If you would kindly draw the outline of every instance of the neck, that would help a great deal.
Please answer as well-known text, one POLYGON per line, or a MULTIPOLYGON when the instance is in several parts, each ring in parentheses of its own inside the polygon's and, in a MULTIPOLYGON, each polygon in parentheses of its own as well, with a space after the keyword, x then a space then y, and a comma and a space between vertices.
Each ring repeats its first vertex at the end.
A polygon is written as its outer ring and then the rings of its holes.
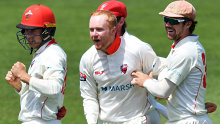
POLYGON ((192 34, 188 32, 186 35, 184 35, 180 38, 176 40, 174 40, 174 45, 175 45, 180 41, 186 37, 193 35, 192 34))

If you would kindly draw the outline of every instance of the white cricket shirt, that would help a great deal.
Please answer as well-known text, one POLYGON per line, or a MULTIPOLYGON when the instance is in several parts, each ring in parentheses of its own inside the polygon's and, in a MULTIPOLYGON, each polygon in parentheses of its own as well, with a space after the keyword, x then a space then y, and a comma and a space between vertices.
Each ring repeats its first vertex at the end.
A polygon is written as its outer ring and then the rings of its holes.
POLYGON ((19 116, 19 120, 25 122, 32 120, 39 120, 39 119, 48 121, 51 120, 56 120, 57 118, 56 114, 57 114, 59 109, 63 106, 64 94, 65 87, 66 85, 65 80, 66 82, 67 66, 67 57, 65 53, 61 47, 57 45, 54 39, 40 47, 34 54, 34 56, 28 71, 28 74, 32 76, 28 86, 27 84, 22 82, 22 88, 20 92, 19 91, 20 96, 20 100, 21 110, 19 116))
POLYGON ((96 49, 94 45, 84 53, 81 59, 80 64, 80 87, 81 95, 83 99, 84 112, 88 123, 97 123, 98 116, 101 121, 118 122, 123 122, 131 120, 138 117, 146 115, 146 113, 150 108, 151 104, 149 100, 149 94, 146 89, 141 87, 137 85, 132 85, 130 81, 134 78, 130 75, 134 71, 140 71, 145 73, 149 73, 152 68, 152 63, 157 57, 155 53, 149 44, 142 42, 135 42, 139 40, 139 39, 133 36, 127 39, 131 41, 125 41, 123 37, 119 38, 117 35, 115 42, 108 48, 108 54, 96 49))
MULTIPOLYGON (((143 41, 139 40, 138 38, 133 35, 129 34, 125 29, 125 32, 122 37, 123 37, 123 40, 124 38, 126 42, 140 42, 141 45, 143 41)), ((156 107, 156 101, 152 95, 150 94, 149 93, 149 98, 151 105, 150 109, 146 112, 148 113, 155 109, 156 107)), ((160 67, 152 69, 152 72, 154 70, 156 70, 156 74, 155 72, 154 76, 155 75, 157 74, 159 70, 157 70, 155 69, 158 69, 160 67)), ((158 61, 157 65, 160 65, 158 61)), ((152 68, 152 66, 150 67, 152 68)), ((153 63, 152 64, 153 66, 153 63)))
POLYGON ((167 112, 169 120, 170 121, 174 121, 190 117, 191 116, 198 115, 202 115, 206 114, 205 104, 204 104, 206 89, 206 57, 205 51, 203 47, 198 40, 199 35, 192 35, 194 36, 190 36, 186 37, 177 43, 175 47, 172 48, 167 58, 168 67, 168 71, 166 72, 165 77, 177 85, 177 87, 174 91, 169 97, 167 101, 167 112))

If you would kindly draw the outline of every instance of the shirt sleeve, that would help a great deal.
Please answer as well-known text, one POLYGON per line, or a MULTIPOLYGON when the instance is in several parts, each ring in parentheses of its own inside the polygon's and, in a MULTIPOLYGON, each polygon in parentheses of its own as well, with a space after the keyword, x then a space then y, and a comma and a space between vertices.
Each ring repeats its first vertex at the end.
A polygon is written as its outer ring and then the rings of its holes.
POLYGON ((146 45, 145 46, 143 45, 140 51, 140 57, 142 61, 143 69, 143 73, 149 74, 152 70, 153 69, 152 67, 153 63, 157 58, 156 54, 150 46, 146 45))
POLYGON ((189 53, 186 50, 185 52, 181 51, 182 52, 178 51, 177 53, 177 51, 173 53, 175 54, 171 56, 173 57, 169 59, 171 59, 168 65, 168 70, 165 78, 169 79, 171 81, 177 85, 181 85, 180 84, 186 77, 192 69, 191 67, 193 67, 195 61, 193 55, 189 53))
POLYGON ((149 45, 143 47, 146 47, 142 49, 140 55, 141 53, 141 56, 143 64, 143 72, 147 74, 150 74, 148 73, 153 72, 153 75, 157 77, 159 74, 161 70, 167 66, 166 61, 166 59, 162 57, 158 57, 151 47, 152 46, 147 46, 149 45))
POLYGON ((84 113, 86 117, 87 121, 88 124, 93 123, 97 123, 97 121, 99 113, 99 109, 98 94, 98 90, 96 82, 93 77, 92 69, 92 65, 88 65, 90 64, 88 62, 92 60, 85 59, 87 58, 83 56, 80 62, 80 87, 81 95, 83 99, 84 113))
POLYGON ((65 84, 64 83, 67 71, 66 69, 67 67, 67 63, 66 58, 55 55, 56 56, 52 56, 46 60, 40 65, 39 66, 40 70, 39 75, 42 75, 42 77, 37 75, 32 76, 29 83, 29 89, 35 92, 37 92, 48 97, 56 97, 57 95, 57 94, 61 93, 62 89, 65 84))
POLYGON ((157 97, 162 98, 168 98, 171 93, 173 92, 176 87, 176 85, 170 81, 166 79, 164 79, 160 81, 153 79, 149 79, 145 81, 143 85, 150 93, 157 97))

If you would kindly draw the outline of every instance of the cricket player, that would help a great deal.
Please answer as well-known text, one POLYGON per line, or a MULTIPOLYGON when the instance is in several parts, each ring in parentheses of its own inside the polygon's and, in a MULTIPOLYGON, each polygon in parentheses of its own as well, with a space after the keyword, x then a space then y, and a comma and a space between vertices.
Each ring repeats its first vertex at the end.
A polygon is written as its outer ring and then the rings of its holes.
MULTIPOLYGON (((117 32, 120 37, 125 39, 125 41, 139 42, 143 42, 141 40, 132 35, 127 32, 126 27, 127 29, 127 24, 125 18, 126 20, 127 14, 127 10, 125 4, 119 1, 112 0, 110 1, 106 1, 101 4, 96 11, 105 10, 111 11, 116 17, 117 19, 117 32)), ((156 124, 161 124, 160 113, 159 115, 158 111, 166 118, 167 118, 166 109, 166 107, 161 104, 157 102, 156 101, 152 95, 150 94, 151 109, 149 109, 147 113, 151 119, 151 123, 156 124), (155 108, 156 106, 156 110, 155 108)))
POLYGON ((159 80, 152 79, 152 72, 150 75, 146 75, 140 72, 133 72, 132 75, 137 77, 132 80, 132 84, 137 84, 145 88, 154 95, 161 98, 167 98, 167 112, 169 121, 165 124, 212 124, 212 123, 207 114, 207 110, 204 103, 207 84, 206 80, 207 68, 206 59, 206 55, 205 50, 201 44, 198 39, 199 35, 193 34, 197 21, 195 21, 196 15, 196 11, 192 4, 188 2, 183 0, 184 1, 175 1, 169 4, 164 11, 158 14, 163 15, 167 37, 171 40, 173 40, 172 48, 167 58, 167 68, 160 73, 159 80))
MULTIPOLYGON (((141 71, 148 74, 151 70, 153 61, 158 58, 155 53, 149 44, 142 42, 136 42, 132 41, 138 39, 134 37, 129 41, 126 41, 116 33, 117 21, 115 15, 109 11, 101 10, 100 11, 93 13, 90 19, 89 25, 90 33, 90 37, 94 45, 85 52, 81 58, 80 63, 80 89, 83 100, 84 111, 88 124, 108 124, 150 124, 150 118, 146 115, 147 111, 151 108, 151 104, 149 98, 149 94, 147 90, 136 85, 133 85, 130 83, 133 78, 130 74, 134 71, 141 71)), ((160 68, 160 64, 159 62, 156 68, 160 68)), ((161 70, 155 69, 159 71, 154 73, 156 74, 161 70)))
POLYGON ((17 28, 22 29, 16 33, 18 41, 24 48, 32 51, 35 50, 33 55, 33 59, 28 70, 28 73, 26 73, 26 67, 22 62, 17 62, 13 65, 11 70, 7 74, 5 78, 8 83, 15 88, 16 92, 20 95, 20 102, 21 108, 18 119, 24 124, 61 124, 61 119, 65 114, 65 108, 63 107, 64 93, 66 84, 67 68, 67 56, 63 50, 55 41, 53 37, 55 33, 56 25, 55 18, 53 12, 47 7, 43 5, 32 5, 26 9, 23 15, 21 23, 16 26, 17 28))

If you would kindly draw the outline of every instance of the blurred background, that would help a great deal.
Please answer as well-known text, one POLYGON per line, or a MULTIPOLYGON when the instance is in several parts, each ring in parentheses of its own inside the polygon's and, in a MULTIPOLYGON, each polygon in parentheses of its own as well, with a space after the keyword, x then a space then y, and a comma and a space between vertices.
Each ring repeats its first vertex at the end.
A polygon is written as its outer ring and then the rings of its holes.
MULTIPOLYGON (((22 122, 18 121, 18 116, 20 109, 19 95, 15 93, 14 89, 5 81, 5 76, 15 62, 19 61, 25 64, 28 68, 32 59, 32 55, 19 44, 16 37, 16 32, 20 30, 16 28, 16 25, 20 23, 23 13, 27 7, 36 4, 42 4, 47 6, 54 12, 57 25, 55 37, 56 41, 65 51, 68 57, 68 68, 67 85, 66 87, 64 105, 67 110, 67 115, 62 120, 62 124, 86 124, 86 120, 83 112, 82 99, 80 95, 79 84, 79 62, 82 55, 92 44, 89 34, 89 25, 90 13, 94 12, 104 0, 0 0, 0 54, 1 52, 0 61, 0 88, 1 92, 0 97, 0 124, 18 124, 22 122)), ((210 1, 204 0, 187 0, 193 4, 197 11, 197 15, 196 19, 198 23, 194 33, 200 35, 199 41, 201 42, 206 50, 207 60, 207 90, 205 102, 212 102, 220 106, 220 92, 218 83, 220 80, 220 64, 219 66, 220 58, 220 34, 219 36, 220 28, 220 13, 218 7, 220 4, 220 0, 214 0, 210 1)), ((128 14, 126 21, 128 25, 127 29, 129 33, 134 35, 143 41, 149 43, 157 54, 159 56, 166 57, 169 53, 172 42, 166 36, 163 19, 158 13, 164 10, 165 8, 172 0, 121 0, 127 7, 128 14)), ((208 114, 214 124, 218 124, 220 121, 220 112, 218 108, 214 113, 208 114)), ((162 120, 162 124, 164 124, 167 120, 161 116, 162 120)), ((165 105, 165 101, 158 101, 161 103, 165 105)))

